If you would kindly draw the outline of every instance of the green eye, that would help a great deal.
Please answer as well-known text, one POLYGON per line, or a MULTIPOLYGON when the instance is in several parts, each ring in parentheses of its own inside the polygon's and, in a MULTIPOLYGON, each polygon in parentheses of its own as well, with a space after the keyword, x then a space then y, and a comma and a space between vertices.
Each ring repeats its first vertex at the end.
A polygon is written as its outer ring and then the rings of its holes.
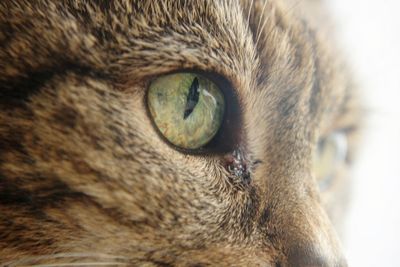
POLYGON ((225 107, 224 96, 217 86, 210 80, 200 75, 191 73, 178 73, 163 76, 158 78, 151 83, 148 93, 147 101, 150 112, 155 124, 167 140, 178 147, 188 149, 197 149, 207 144, 213 138, 220 128, 223 118, 225 107))
POLYGON ((347 139, 345 133, 341 132, 336 132, 319 141, 318 145, 313 157, 313 165, 314 173, 316 177, 322 191, 328 189, 332 182, 335 176, 337 170, 345 163, 347 152, 347 139))

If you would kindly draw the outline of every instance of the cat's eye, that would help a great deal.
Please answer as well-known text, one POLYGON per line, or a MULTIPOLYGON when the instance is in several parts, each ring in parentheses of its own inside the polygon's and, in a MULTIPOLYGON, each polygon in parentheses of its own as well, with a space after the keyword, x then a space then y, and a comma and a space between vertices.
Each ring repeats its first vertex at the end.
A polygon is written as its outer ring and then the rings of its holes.
POLYGON ((345 133, 341 132, 335 132, 326 137, 321 139, 318 144, 313 156, 313 169, 321 190, 323 191, 328 189, 332 183, 339 168, 342 167, 345 162, 347 154, 347 138, 345 133))
POLYGON ((180 148, 192 150, 200 148, 204 146, 211 141, 218 131, 221 126, 223 120, 225 107, 225 102, 223 94, 216 84, 209 79, 201 75, 193 73, 176 73, 159 77, 151 82, 147 96, 147 103, 154 123, 162 135, 172 144, 180 148))

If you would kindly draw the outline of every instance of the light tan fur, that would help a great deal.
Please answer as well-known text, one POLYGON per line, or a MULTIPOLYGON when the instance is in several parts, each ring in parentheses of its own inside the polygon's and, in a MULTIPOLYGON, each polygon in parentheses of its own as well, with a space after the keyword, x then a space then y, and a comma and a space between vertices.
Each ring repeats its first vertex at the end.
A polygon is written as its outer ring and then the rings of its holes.
POLYGON ((331 45, 330 29, 321 27, 323 23, 315 14, 323 9, 317 1, 208 0, 168 1, 133 0, 99 1, 33 1, 14 0, 0 2, 0 263, 10 266, 42 264, 81 263, 139 266, 346 266, 345 260, 331 222, 348 184, 341 178, 329 192, 320 193, 311 168, 311 156, 318 139, 338 129, 346 129, 352 147, 352 138, 358 124, 358 107, 353 88, 340 59, 331 45), (182 152, 165 143, 153 126, 145 102, 146 91, 153 77, 181 70, 189 70, 222 77, 239 106, 237 121, 238 138, 229 146, 241 150, 249 162, 250 182, 234 181, 224 167, 225 158, 233 152, 193 154, 182 152))

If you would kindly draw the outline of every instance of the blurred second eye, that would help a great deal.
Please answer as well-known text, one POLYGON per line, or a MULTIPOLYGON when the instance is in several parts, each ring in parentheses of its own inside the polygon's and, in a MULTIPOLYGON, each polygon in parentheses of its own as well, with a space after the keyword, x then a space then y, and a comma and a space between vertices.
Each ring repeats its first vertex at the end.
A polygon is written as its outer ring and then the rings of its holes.
POLYGON ((317 180, 322 191, 327 190, 332 183, 334 179, 338 169, 345 164, 347 153, 347 138, 345 133, 341 132, 335 132, 324 138, 319 141, 313 156, 313 168, 314 174, 317 180))

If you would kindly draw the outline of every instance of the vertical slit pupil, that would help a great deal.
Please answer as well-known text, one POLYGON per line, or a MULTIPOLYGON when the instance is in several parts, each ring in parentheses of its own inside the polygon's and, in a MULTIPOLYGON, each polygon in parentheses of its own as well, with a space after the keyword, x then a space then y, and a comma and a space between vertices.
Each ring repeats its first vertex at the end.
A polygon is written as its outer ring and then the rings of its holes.
POLYGON ((197 77, 195 77, 192 82, 191 86, 190 86, 186 104, 183 118, 186 119, 193 111, 199 100, 199 94, 200 92, 199 87, 199 83, 197 77))

